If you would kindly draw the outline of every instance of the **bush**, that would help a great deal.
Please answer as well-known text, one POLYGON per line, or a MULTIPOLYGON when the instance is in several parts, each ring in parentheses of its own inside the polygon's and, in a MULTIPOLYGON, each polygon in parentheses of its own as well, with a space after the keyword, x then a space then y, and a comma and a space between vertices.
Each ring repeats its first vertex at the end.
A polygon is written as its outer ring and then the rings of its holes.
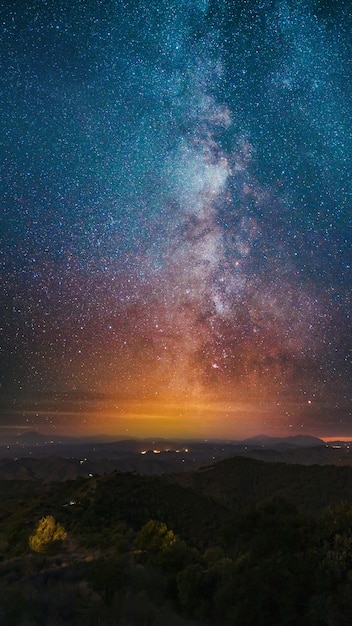
POLYGON ((54 519, 53 515, 49 515, 41 518, 34 533, 30 536, 28 541, 30 549, 35 552, 42 553, 47 551, 66 539, 67 534, 63 526, 54 519))

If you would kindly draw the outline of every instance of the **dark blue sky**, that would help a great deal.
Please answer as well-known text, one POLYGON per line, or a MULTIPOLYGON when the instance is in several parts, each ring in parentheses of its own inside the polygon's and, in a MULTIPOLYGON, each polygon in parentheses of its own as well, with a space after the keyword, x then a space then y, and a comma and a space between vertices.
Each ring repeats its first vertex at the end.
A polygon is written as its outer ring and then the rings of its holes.
POLYGON ((352 13, 348 2, 183 0, 162 2, 36 0, 6 3, 0 10, 1 290, 1 402, 3 427, 124 432, 130 427, 136 434, 185 433, 231 437, 262 431, 352 436, 351 393, 351 331, 352 13))

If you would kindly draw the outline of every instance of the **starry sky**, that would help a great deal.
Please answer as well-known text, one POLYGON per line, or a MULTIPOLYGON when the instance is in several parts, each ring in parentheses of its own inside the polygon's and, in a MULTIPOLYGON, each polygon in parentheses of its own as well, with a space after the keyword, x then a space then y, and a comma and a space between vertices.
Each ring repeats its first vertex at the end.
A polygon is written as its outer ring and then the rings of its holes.
POLYGON ((1 293, 1 427, 73 434, 107 433, 130 436, 173 436, 239 438, 256 434, 312 434, 323 437, 352 436, 351 333, 352 67, 352 9, 348 0, 74 0, 9 0, 0 7, 1 293))

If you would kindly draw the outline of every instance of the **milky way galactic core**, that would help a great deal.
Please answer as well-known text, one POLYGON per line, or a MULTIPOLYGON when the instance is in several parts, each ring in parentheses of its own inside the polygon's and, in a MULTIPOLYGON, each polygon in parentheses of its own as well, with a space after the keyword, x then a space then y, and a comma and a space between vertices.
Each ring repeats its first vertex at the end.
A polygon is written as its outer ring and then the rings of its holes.
POLYGON ((1 9, 1 297, 2 318, 1 427, 61 432, 234 438, 260 432, 352 436, 351 389, 351 317, 352 13, 348 2, 275 0, 233 1, 182 0, 161 2, 102 0, 69 3, 65 0, 6 3, 1 9))

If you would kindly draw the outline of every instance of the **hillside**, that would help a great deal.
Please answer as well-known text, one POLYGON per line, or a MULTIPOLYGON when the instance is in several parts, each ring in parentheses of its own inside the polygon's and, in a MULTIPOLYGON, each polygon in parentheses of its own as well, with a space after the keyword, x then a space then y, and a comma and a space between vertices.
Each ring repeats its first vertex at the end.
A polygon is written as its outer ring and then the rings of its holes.
POLYGON ((226 459, 193 472, 149 476, 115 471, 104 475, 49 483, 38 480, 0 480, 0 624, 23 626, 30 624, 85 626, 112 624, 163 626, 253 626, 323 626, 348 624, 351 615, 352 543, 352 467, 286 465, 236 457, 226 459), (37 554, 30 551, 28 541, 41 520, 50 517, 64 529, 64 540, 37 554))
MULTIPOLYGON (((29 512, 34 501, 33 520, 39 510, 46 514, 52 514, 65 521, 78 534, 89 533, 121 522, 136 529, 152 518, 165 522, 173 528, 182 538, 203 543, 212 540, 212 533, 215 527, 219 528, 230 519, 238 519, 257 506, 274 498, 284 499, 302 512, 316 514, 328 507, 344 503, 352 507, 352 468, 331 466, 308 466, 266 462, 240 457, 221 460, 215 464, 190 472, 149 476, 116 471, 102 475, 48 483, 47 478, 27 483, 32 477, 29 471, 33 462, 43 465, 41 474, 51 461, 54 465, 53 473, 57 476, 60 464, 57 459, 37 460, 26 459, 18 465, 23 473, 24 480, 0 481, 0 502, 6 518, 6 508, 9 501, 16 510, 16 495, 29 504, 25 523, 29 522, 29 512), (71 501, 75 504, 66 507, 71 501)), ((16 512, 16 519, 20 519, 22 514, 20 508, 16 512)), ((67 474, 66 461, 62 461, 64 474, 67 474)))
POLYGON ((308 511, 314 511, 321 510, 326 506, 344 502, 352 505, 352 468, 345 466, 341 467, 332 465, 305 465, 267 462, 241 457, 222 460, 213 465, 203 468, 195 472, 170 476, 168 480, 173 481, 198 493, 204 495, 225 506, 234 512, 246 509, 261 501, 274 497, 283 497, 298 507, 308 511))

